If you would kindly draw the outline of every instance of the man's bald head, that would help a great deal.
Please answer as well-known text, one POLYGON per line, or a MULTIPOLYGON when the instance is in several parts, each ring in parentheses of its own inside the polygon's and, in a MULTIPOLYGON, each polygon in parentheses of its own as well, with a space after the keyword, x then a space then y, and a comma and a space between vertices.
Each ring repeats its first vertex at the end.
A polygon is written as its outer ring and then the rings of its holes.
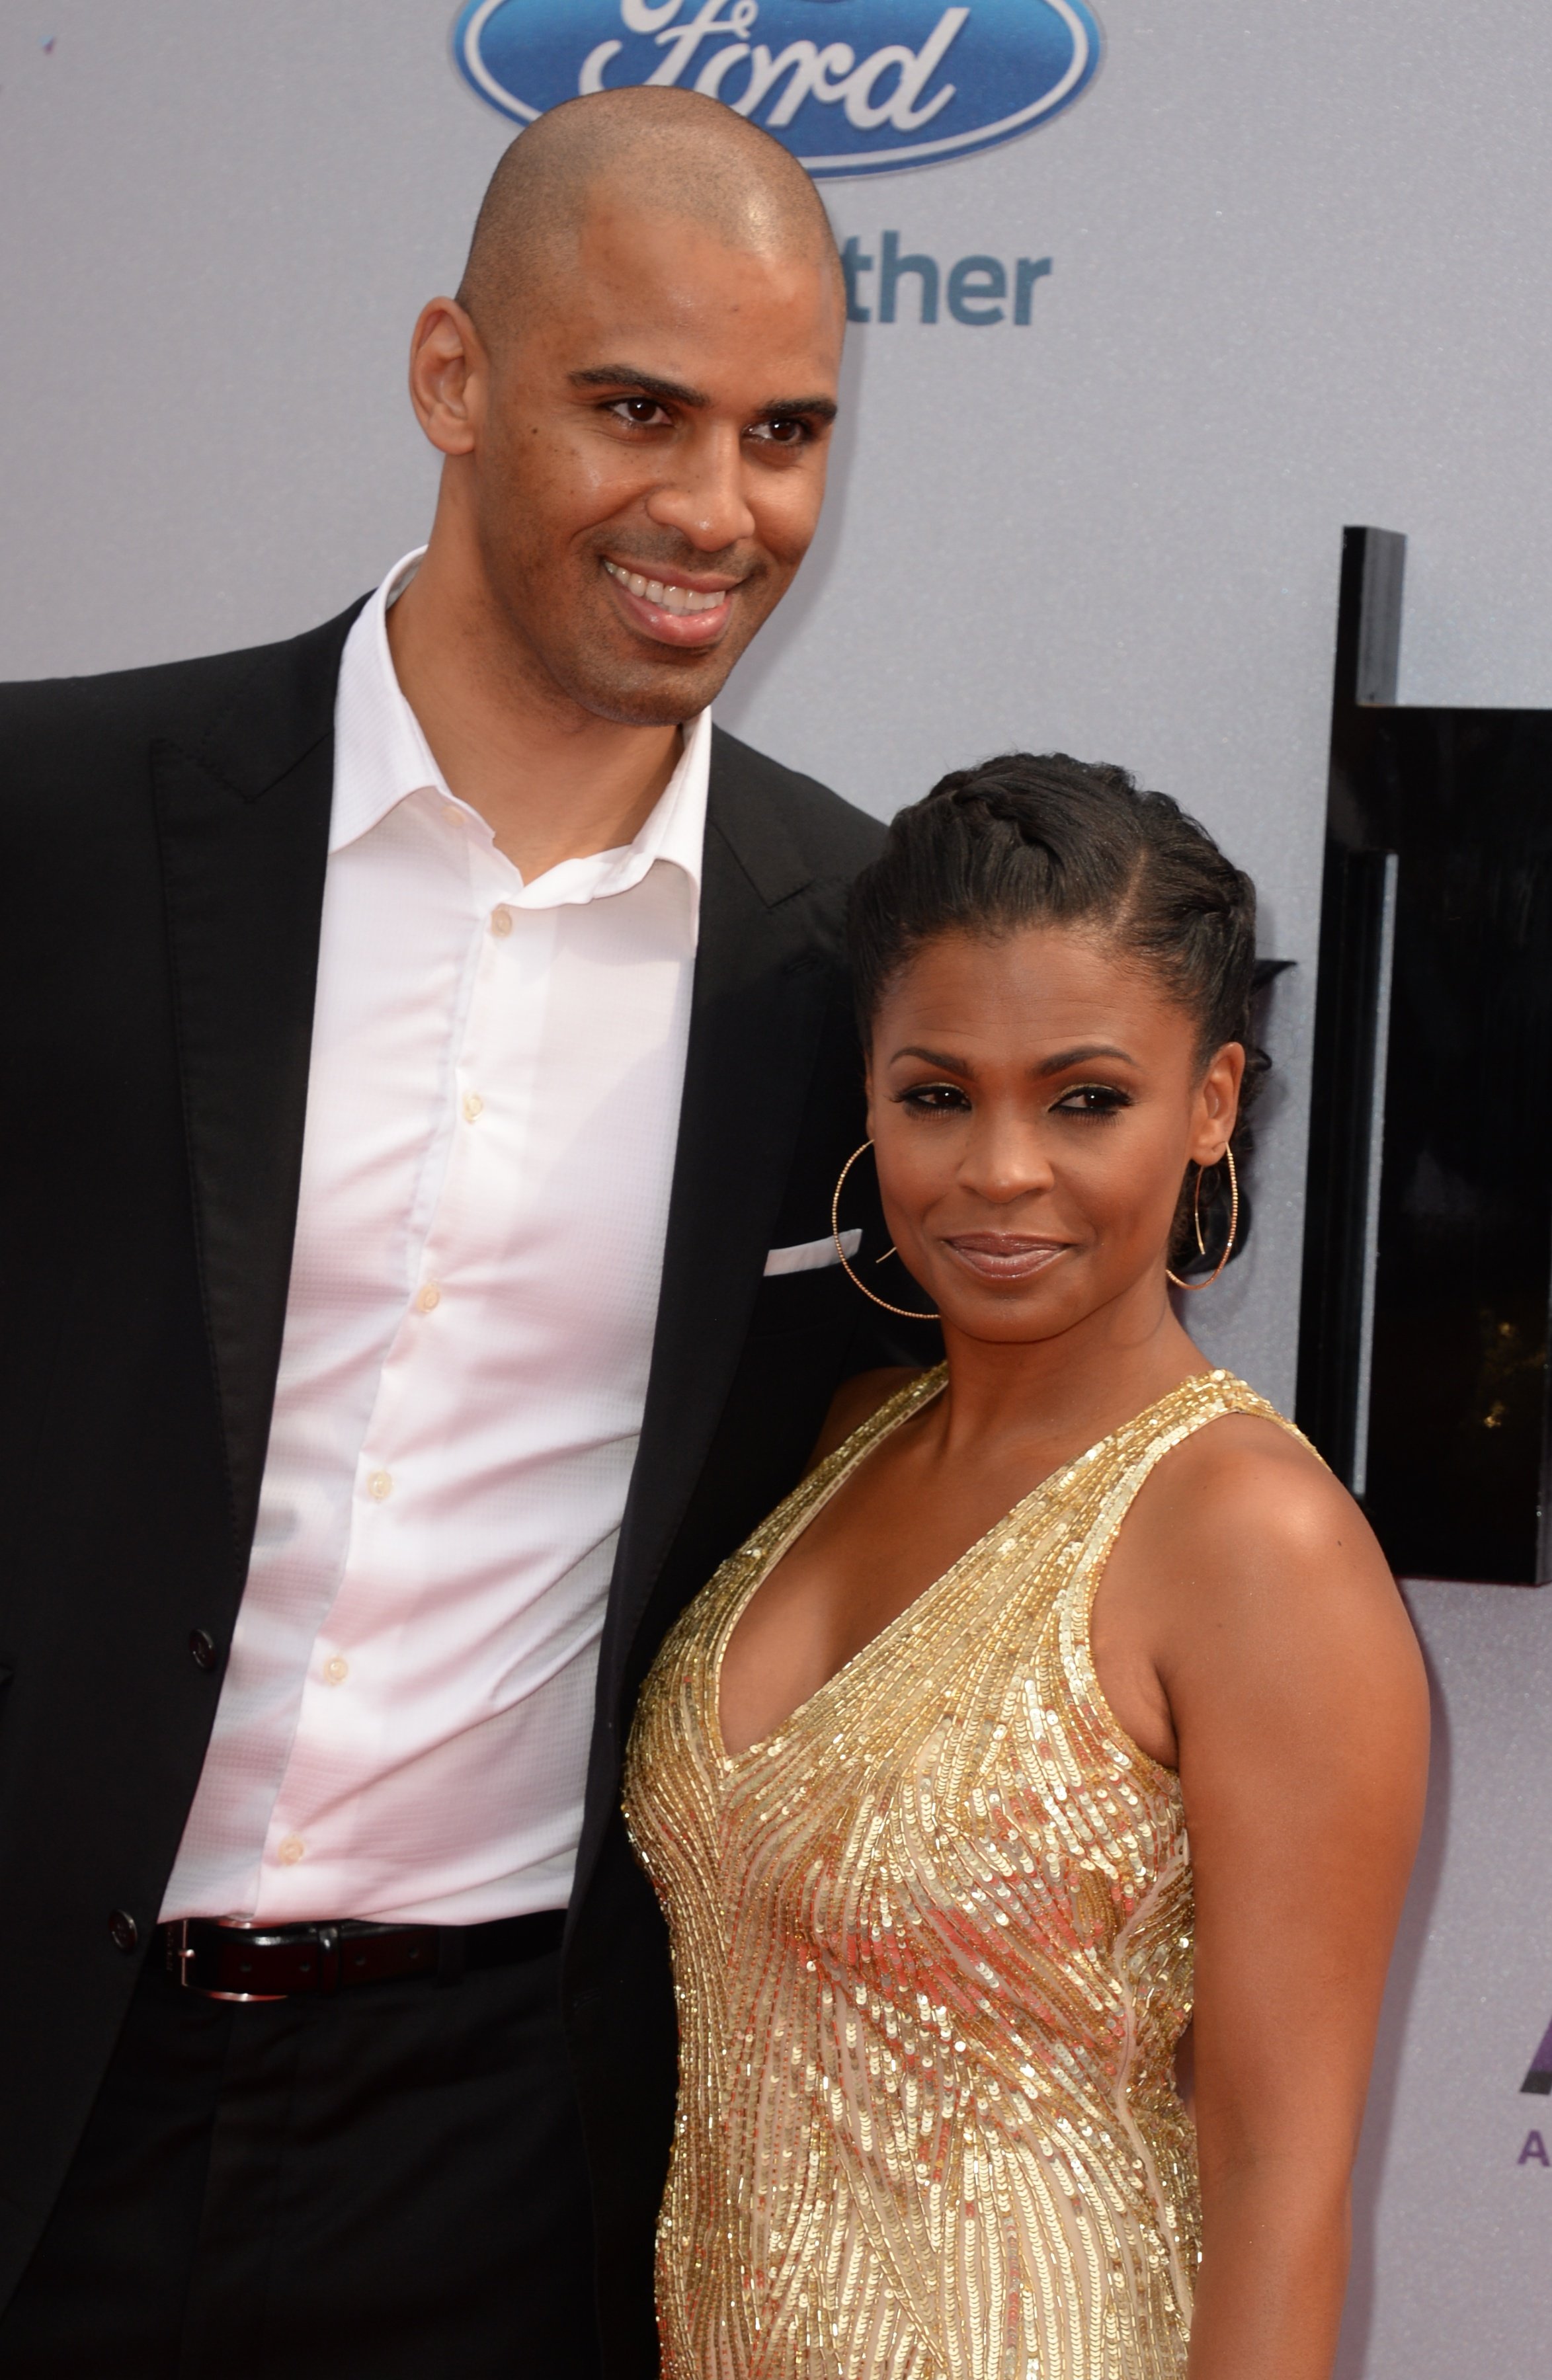
POLYGON ((446 458, 427 562, 401 601, 485 616, 494 667, 520 669, 570 716, 636 725, 679 724, 703 709, 792 579, 818 523, 848 312, 844 278, 826 216, 808 175, 777 143, 715 100, 662 87, 592 94, 552 110, 511 143, 490 183, 458 300, 434 298, 422 310, 412 342, 409 388, 423 428, 446 458))
POLYGON ((511 142, 496 166, 482 204, 458 298, 487 343, 519 327, 538 289, 557 268, 565 270, 590 217, 616 208, 690 222, 731 249, 811 259, 840 279, 840 264, 829 219, 809 174, 779 143, 717 100, 671 88, 630 88, 585 96, 553 108, 511 142))

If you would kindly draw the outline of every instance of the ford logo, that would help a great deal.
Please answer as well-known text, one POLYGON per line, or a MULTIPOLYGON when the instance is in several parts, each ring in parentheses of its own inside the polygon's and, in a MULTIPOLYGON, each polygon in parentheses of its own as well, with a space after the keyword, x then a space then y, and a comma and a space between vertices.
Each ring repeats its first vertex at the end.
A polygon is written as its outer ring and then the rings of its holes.
POLYGON ((455 21, 453 47, 457 66, 480 96, 521 125, 580 92, 641 84, 680 86, 718 98, 773 134, 816 176, 853 176, 960 158, 1024 134, 1069 105, 1092 80, 1102 53, 1099 27, 1084 0, 980 0, 945 7, 939 0, 469 0, 455 21))

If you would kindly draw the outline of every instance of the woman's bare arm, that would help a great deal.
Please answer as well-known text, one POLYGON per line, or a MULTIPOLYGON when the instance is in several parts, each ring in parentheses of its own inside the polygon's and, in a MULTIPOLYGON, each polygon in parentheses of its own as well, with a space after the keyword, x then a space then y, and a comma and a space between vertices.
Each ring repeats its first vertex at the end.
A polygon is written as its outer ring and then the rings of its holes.
POLYGON ((1338 2338, 1349 2259, 1350 2187, 1387 1969, 1420 1828, 1426 1769, 1427 1699, 1421 1654, 1373 1534, 1345 1491, 1300 1447, 1266 1423, 1240 1416, 1216 1424, 1168 1457, 1142 1493, 1100 1592, 1108 1601, 1095 1652, 1106 1639, 1123 1725, 1176 1739, 1197 1898, 1194 2079, 1204 2249, 1187 2372, 1195 2380, 1327 2380, 1338 2338), (1148 1656, 1164 1707, 1150 1711, 1126 1650, 1148 1656))

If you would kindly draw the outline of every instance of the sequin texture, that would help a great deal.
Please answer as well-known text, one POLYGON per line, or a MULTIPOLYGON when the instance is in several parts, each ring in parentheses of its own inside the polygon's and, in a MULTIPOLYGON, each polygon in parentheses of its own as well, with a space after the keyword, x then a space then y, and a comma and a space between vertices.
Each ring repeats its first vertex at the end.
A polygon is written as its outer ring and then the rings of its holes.
POLYGON ((665 2380, 1178 2380, 1184 2369, 1200 2231, 1193 2129, 1173 2088, 1173 2054, 1191 2008, 1193 1901, 1179 1783, 1133 1744, 1108 1711, 1090 1658, 1089 1615, 1104 1560, 1133 1496, 1163 1453, 1228 1411, 1280 1418, 1242 1383, 1221 1370, 1191 1379, 1038 1488, 767 1739, 726 1756, 716 1716, 722 1652, 745 1605, 780 1555, 857 1461, 943 1385, 941 1369, 902 1390, 816 1471, 720 1571, 666 1639, 645 1688, 627 1761, 626 1815, 671 1927, 681 2035, 679 2113, 657 2245, 665 2380))

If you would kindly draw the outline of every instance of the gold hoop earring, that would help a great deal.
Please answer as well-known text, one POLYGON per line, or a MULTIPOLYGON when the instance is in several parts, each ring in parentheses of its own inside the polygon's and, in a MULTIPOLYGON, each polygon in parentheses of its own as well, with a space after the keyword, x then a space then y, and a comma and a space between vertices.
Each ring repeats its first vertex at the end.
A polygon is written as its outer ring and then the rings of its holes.
MULTIPOLYGON (((1239 1213, 1239 1196, 1236 1168, 1232 1149, 1226 1147, 1221 1162, 1227 1162, 1230 1187, 1230 1214, 1228 1236, 1222 1254, 1212 1273, 1204 1281, 1193 1282, 1182 1280, 1167 1267, 1167 1279, 1177 1288, 1189 1293, 1194 1293, 1213 1285, 1222 1273, 1231 1256, 1236 1241, 1239 1213)), ((1205 1244, 1201 1222, 1201 1193, 1204 1172, 1207 1170, 1199 1165, 1192 1199, 1192 1222, 1199 1252, 1205 1255, 1205 1244)))
POLYGON ((850 1281, 870 1300, 885 1310, 909 1319, 937 1322, 941 1318, 938 1313, 902 1308, 877 1295, 858 1276, 848 1258, 841 1242, 838 1216, 839 1202, 843 1186, 852 1166, 864 1152, 874 1146, 871 1139, 864 1141, 846 1160, 837 1183, 832 1201, 832 1233, 838 1259, 850 1281))

